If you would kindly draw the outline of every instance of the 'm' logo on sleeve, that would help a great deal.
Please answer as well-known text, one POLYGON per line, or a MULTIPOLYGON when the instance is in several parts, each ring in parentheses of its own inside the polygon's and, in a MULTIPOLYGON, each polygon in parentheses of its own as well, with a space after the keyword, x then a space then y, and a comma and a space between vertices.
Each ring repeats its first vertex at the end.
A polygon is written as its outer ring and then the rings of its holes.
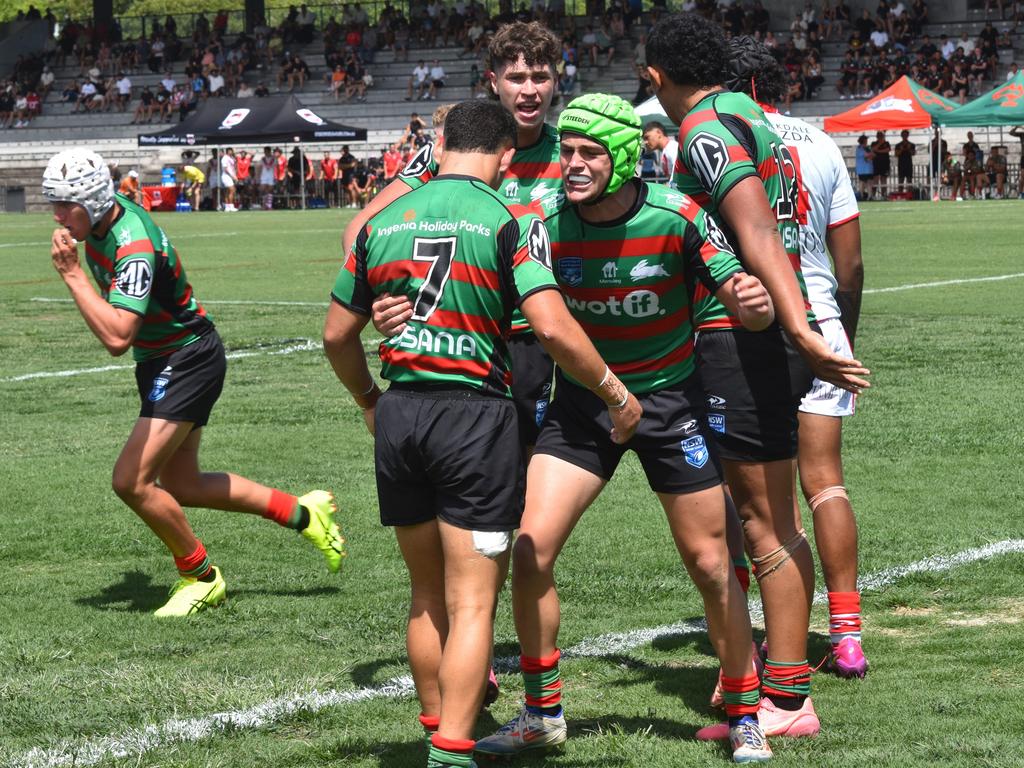
POLYGON ((150 264, 144 259, 133 259, 118 270, 116 282, 117 291, 126 296, 137 299, 145 298, 149 294, 152 282, 152 274, 150 264))

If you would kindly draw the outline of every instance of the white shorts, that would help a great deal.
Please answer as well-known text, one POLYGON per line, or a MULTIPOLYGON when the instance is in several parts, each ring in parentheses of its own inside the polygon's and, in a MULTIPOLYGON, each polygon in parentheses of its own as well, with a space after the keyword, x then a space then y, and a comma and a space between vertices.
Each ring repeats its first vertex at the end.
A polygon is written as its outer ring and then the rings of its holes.
POLYGON ((224 188, 232 188, 236 185, 233 179, 228 173, 222 173, 221 178, 221 183, 224 188))
POLYGON ((260 180, 260 184, 264 186, 273 186, 275 182, 274 176, 272 171, 267 172, 261 172, 260 180))
MULTIPOLYGON (((855 410, 855 395, 834 385, 820 380, 816 378, 807 394, 803 398, 798 411, 827 416, 840 417, 852 415, 855 410)), ((839 318, 833 318, 818 322, 826 341, 833 352, 848 357, 852 357, 852 350, 846 333, 839 318)))

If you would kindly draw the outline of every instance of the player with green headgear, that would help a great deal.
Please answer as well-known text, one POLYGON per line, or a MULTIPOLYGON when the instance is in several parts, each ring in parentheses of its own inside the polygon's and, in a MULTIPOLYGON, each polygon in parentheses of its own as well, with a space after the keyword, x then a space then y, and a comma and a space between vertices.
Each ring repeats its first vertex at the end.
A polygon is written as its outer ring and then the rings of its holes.
POLYGON ((513 602, 526 700, 521 713, 493 735, 476 742, 477 753, 503 755, 558 745, 566 740, 557 647, 560 607, 554 579, 554 563, 578 520, 611 478, 626 450, 634 450, 667 516, 677 548, 703 599, 711 637, 727 680, 726 704, 734 730, 734 759, 742 762, 767 760, 772 755, 757 720, 760 681, 751 666, 751 629, 744 596, 732 568, 725 540, 725 499, 704 411, 704 394, 695 372, 690 311, 693 295, 715 295, 753 331, 767 327, 774 320, 774 309, 760 281, 746 274, 712 219, 689 197, 660 185, 647 184, 634 176, 641 145, 642 126, 631 106, 616 96, 593 94, 573 100, 558 119, 564 200, 544 215, 551 244, 552 267, 571 314, 586 331, 612 371, 642 403, 645 413, 633 438, 623 446, 612 443, 602 403, 562 370, 557 373, 556 395, 543 424, 527 474, 525 509, 513 555, 513 602))

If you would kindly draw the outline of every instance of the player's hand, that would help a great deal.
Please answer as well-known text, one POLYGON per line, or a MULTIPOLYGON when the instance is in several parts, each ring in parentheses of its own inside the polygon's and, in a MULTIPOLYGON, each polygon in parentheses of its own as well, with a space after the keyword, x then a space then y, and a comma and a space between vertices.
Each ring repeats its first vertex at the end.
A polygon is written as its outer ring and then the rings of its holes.
POLYGON ((857 394, 872 385, 864 377, 871 373, 859 360, 844 357, 833 352, 820 334, 811 331, 801 340, 796 342, 798 348, 818 379, 831 383, 847 391, 857 394))
POLYGON ((635 396, 629 393, 625 404, 621 409, 611 405, 608 409, 613 426, 610 435, 613 442, 617 444, 625 444, 632 438, 638 426, 643 410, 635 396))
POLYGON ((375 406, 363 410, 363 419, 370 434, 375 437, 375 406))
POLYGON ((53 231, 51 246, 51 256, 53 265, 60 275, 64 277, 81 269, 77 244, 67 228, 58 228, 53 231))
POLYGON ((412 304, 406 296, 393 296, 385 292, 380 295, 372 304, 372 324, 386 339, 400 334, 405 330, 407 321, 413 316, 412 304))
POLYGON ((773 303, 767 290, 758 278, 753 275, 740 273, 732 283, 732 290, 737 303, 737 314, 744 327, 750 330, 762 330, 770 325, 774 320, 775 315, 773 303))

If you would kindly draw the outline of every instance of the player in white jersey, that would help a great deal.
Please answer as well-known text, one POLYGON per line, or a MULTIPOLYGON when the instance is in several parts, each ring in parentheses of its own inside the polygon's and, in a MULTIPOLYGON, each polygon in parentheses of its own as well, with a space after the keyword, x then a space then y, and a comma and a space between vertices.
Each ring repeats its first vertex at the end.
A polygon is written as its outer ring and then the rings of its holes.
MULTIPOLYGON (((745 92, 761 104, 774 130, 793 154, 802 182, 799 202, 801 265, 812 307, 826 340, 836 353, 850 358, 860 311, 863 276, 858 206, 845 161, 835 143, 827 134, 796 118, 782 115, 770 105, 782 99, 786 91, 786 73, 767 48, 747 36, 731 40, 734 79, 730 89, 745 92)), ((816 543, 828 590, 832 648, 830 667, 843 677, 863 677, 868 666, 861 647, 860 597, 857 588, 857 526, 843 480, 841 449, 842 417, 853 414, 856 396, 816 378, 800 407, 798 468, 803 492, 813 514, 816 543)))

